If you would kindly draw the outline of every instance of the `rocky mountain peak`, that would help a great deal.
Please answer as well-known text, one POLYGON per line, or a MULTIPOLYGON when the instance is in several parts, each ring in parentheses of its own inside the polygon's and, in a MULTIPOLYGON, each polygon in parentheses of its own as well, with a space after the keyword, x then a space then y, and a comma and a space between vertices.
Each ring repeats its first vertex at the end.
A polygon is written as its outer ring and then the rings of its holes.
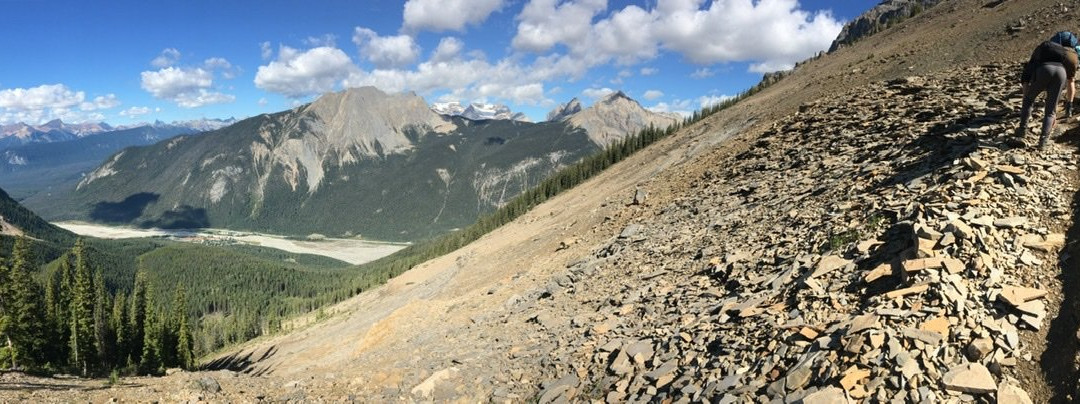
POLYGON ((583 110, 583 108, 580 102, 577 98, 573 98, 568 102, 561 105, 548 113, 547 118, 548 121, 558 121, 563 120, 583 110))
POLYGON ((660 128, 665 128, 678 122, 679 118, 671 115, 656 113, 643 108, 640 104, 621 91, 617 91, 602 98, 588 108, 582 109, 580 103, 575 99, 549 114, 549 118, 553 116, 586 130, 591 140, 601 146, 605 146, 632 135, 649 126, 660 128))
POLYGON ((884 0, 877 5, 846 24, 839 35, 830 46, 829 52, 833 52, 842 46, 851 44, 867 36, 872 35, 886 28, 939 3, 942 0, 884 0))

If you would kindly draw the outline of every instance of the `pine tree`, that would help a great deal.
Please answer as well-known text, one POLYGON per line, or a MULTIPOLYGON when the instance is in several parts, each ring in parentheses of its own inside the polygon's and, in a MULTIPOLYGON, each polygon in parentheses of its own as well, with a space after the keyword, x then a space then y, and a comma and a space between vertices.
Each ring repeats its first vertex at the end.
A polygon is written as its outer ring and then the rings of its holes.
POLYGON ((4 336, 13 369, 19 365, 32 366, 39 362, 41 351, 45 344, 42 338, 44 334, 42 329, 43 317, 37 288, 31 277, 33 257, 31 255, 28 243, 22 238, 18 238, 15 243, 10 266, 0 266, 0 318, 0 335, 4 336))
POLYGON ((144 272, 140 270, 136 273, 133 291, 130 297, 130 311, 127 317, 129 322, 128 330, 130 331, 127 337, 128 344, 126 349, 132 365, 137 365, 141 363, 142 359, 143 346, 145 338, 147 302, 146 280, 146 276, 144 272))
POLYGON ((184 289, 182 284, 178 283, 174 303, 174 321, 176 325, 176 335, 177 339, 176 346, 176 354, 177 364, 180 368, 187 369, 191 369, 194 364, 194 359, 192 349, 192 344, 190 331, 188 325, 188 321, 186 309, 186 298, 184 289))
POLYGON ((101 364, 107 367, 112 364, 106 362, 110 361, 113 357, 113 343, 115 339, 111 334, 111 327, 109 327, 109 313, 110 305, 108 301, 109 296, 106 291, 102 270, 99 269, 95 271, 94 282, 94 293, 95 297, 93 311, 95 343, 97 357, 103 362, 101 364))
POLYGON ((89 265, 86 259, 83 240, 79 238, 73 250, 76 262, 74 284, 72 290, 70 315, 71 327, 70 346, 72 363, 84 376, 88 375, 95 363, 96 352, 93 314, 95 300, 89 265))
POLYGON ((113 359, 113 366, 123 366, 125 358, 129 355, 128 350, 130 334, 128 319, 128 308, 126 295, 122 292, 118 292, 114 299, 110 321, 110 327, 113 331, 113 344, 114 348, 113 359))
POLYGON ((145 313, 142 348, 140 367, 141 373, 148 374, 157 374, 161 366, 160 356, 161 352, 160 325, 161 320, 155 314, 155 310, 152 301, 152 292, 147 284, 145 295, 145 313))

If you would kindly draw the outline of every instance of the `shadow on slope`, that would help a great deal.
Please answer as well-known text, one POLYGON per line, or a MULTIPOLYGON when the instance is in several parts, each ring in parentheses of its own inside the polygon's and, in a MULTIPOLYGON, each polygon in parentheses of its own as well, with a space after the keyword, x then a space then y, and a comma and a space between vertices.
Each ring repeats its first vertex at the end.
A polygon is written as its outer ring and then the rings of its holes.
POLYGON ((145 221, 139 226, 146 228, 173 229, 197 229, 210 227, 210 224, 206 209, 193 207, 185 205, 173 210, 163 212, 158 218, 145 221))
MULTIPOLYGON (((989 139, 978 131, 980 127, 1001 124, 1010 117, 1010 111, 1004 108, 982 116, 971 116, 940 122, 930 128, 927 133, 905 147, 914 150, 907 154, 922 155, 923 157, 903 167, 897 168, 897 175, 878 184, 878 188, 886 188, 901 184, 912 187, 921 182, 920 178, 926 175, 951 164, 953 160, 967 156, 979 147, 980 143, 1009 149, 1015 146, 996 142, 1003 139, 989 139)), ((933 119, 929 116, 922 117, 917 113, 914 119, 933 119)))
POLYGON ((98 222, 130 224, 140 217, 148 206, 156 201, 160 198, 160 194, 145 192, 131 195, 119 202, 99 202, 95 204, 90 214, 91 219, 98 222))
POLYGON ((254 360, 254 351, 242 356, 239 352, 228 356, 222 357, 208 363, 200 368, 200 370, 227 370, 244 373, 254 376, 262 376, 271 373, 273 369, 270 367, 266 367, 259 369, 255 365, 274 356, 278 350, 276 346, 271 346, 260 356, 254 360))
MULTIPOLYGON (((1077 332, 1080 327, 1080 273, 1080 246, 1076 244, 1080 237, 1080 191, 1073 195, 1072 205, 1073 215, 1073 223, 1066 233, 1066 243, 1059 256, 1060 276, 1063 298, 1057 317, 1052 318, 1047 335, 1047 346, 1040 359, 1040 364, 1048 383, 1053 390, 1054 395, 1050 402, 1061 403, 1073 402, 1077 397, 1078 381, 1080 370, 1077 366, 1076 357, 1080 349, 1077 332)), ((1060 143, 1066 143, 1080 148, 1080 127, 1069 130, 1055 140, 1060 143)))

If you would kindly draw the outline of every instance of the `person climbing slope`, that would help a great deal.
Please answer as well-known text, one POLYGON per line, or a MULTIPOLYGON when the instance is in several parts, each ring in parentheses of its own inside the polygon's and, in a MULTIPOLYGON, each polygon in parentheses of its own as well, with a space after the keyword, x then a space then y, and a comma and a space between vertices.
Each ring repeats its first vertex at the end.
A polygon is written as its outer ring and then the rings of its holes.
POLYGON ((1021 82, 1024 96, 1022 105, 1020 126, 1015 134, 1022 139, 1025 135, 1028 121, 1036 97, 1043 92, 1047 93, 1045 110, 1039 145, 1040 150, 1045 148, 1047 140, 1055 125, 1056 109, 1062 90, 1066 90, 1066 101, 1065 114, 1068 118, 1072 113, 1072 101, 1075 94, 1074 78, 1080 62, 1078 58, 1078 38, 1071 32, 1063 31, 1057 33, 1048 41, 1042 43, 1035 49, 1021 74, 1021 82))

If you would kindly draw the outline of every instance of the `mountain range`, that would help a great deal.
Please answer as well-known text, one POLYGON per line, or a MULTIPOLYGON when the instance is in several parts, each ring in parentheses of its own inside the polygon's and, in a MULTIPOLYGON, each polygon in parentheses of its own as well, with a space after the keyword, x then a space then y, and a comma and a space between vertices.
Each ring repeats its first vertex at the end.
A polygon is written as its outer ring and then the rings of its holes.
POLYGON ((65 123, 59 118, 40 125, 32 125, 20 122, 0 126, 0 150, 33 143, 50 143, 67 141, 81 138, 92 135, 147 126, 158 128, 182 128, 197 132, 218 129, 236 122, 235 118, 227 119, 203 119, 166 123, 159 121, 151 123, 139 123, 127 125, 114 126, 104 122, 89 122, 74 124, 65 123))
POLYGON ((467 106, 462 106, 460 102, 433 103, 431 109, 440 115, 453 116, 458 116, 472 120, 510 120, 526 122, 532 121, 523 113, 511 111, 509 107, 499 104, 477 103, 471 103, 467 106))
POLYGON ((536 123, 496 119, 473 120, 462 116, 440 115, 414 94, 386 94, 371 86, 327 94, 309 104, 287 111, 253 117, 224 128, 193 136, 182 136, 150 146, 125 149, 85 176, 70 197, 26 202, 47 217, 77 219, 158 227, 195 227, 210 226, 288 234, 362 235, 383 240, 418 240, 461 228, 531 187, 558 168, 571 164, 622 137, 634 134, 650 125, 659 128, 679 122, 675 117, 651 113, 619 92, 555 121, 536 123))

